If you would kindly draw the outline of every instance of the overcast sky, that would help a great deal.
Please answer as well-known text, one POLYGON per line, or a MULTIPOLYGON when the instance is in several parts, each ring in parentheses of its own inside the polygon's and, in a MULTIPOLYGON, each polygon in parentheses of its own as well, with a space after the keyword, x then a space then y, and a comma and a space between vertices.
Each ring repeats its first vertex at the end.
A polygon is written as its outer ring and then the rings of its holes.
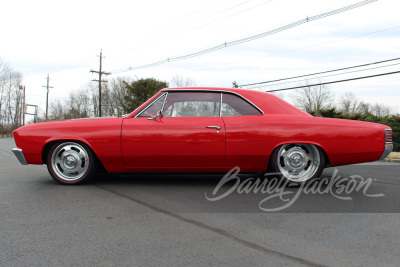
MULTIPOLYGON (((114 73, 111 77, 124 76, 143 78, 153 77, 169 82, 176 74, 195 80, 197 86, 231 87, 233 81, 243 84, 259 82, 362 64, 400 57, 400 0, 382 0, 339 14, 307 23, 279 33, 189 59, 140 70, 133 70, 117 74, 116 70, 143 65, 186 54, 267 31, 315 15, 356 3, 362 0, 213 0, 191 1, 187 0, 105 1, 72 0, 68 1, 14 1, 2 1, 0 15, 1 34, 0 45, 0 57, 18 70, 23 72, 28 104, 39 104, 44 109, 46 92, 42 86, 46 84, 46 75, 50 74, 50 85, 54 87, 50 92, 50 100, 65 99, 71 91, 80 89, 96 76, 89 71, 99 69, 99 51, 103 49, 103 70, 114 73)), ((337 98, 349 90, 362 100, 373 104, 377 102, 388 105, 400 113, 400 74, 329 85, 337 98)), ((378 66, 391 66, 317 79, 325 82, 388 72, 398 71, 400 60, 378 66)), ((296 86, 305 82, 297 81, 292 83, 277 85, 263 90, 296 86)), ((290 102, 290 92, 282 96, 290 102)))

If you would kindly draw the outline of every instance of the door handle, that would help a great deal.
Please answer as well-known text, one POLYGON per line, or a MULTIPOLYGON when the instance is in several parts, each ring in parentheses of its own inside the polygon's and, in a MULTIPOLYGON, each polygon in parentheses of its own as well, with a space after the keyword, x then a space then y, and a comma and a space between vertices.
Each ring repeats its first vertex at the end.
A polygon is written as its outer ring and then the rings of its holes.
POLYGON ((206 126, 206 128, 216 128, 214 129, 219 130, 222 128, 219 126, 206 126))

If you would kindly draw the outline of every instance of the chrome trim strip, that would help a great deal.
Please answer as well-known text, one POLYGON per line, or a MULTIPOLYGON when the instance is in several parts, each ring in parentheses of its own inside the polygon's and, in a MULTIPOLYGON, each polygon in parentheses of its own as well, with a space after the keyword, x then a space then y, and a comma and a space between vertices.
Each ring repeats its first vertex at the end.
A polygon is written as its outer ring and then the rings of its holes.
POLYGON ((220 105, 219 109, 220 107, 219 112, 219 117, 222 117, 222 98, 223 94, 221 91, 220 96, 220 105))
POLYGON ((393 145, 391 144, 387 144, 386 146, 385 144, 385 149, 379 160, 383 160, 391 153, 393 149, 393 145))
POLYGON ((178 92, 192 91, 203 92, 214 92, 218 93, 219 92, 224 93, 228 93, 233 94, 238 96, 246 101, 258 110, 264 115, 264 112, 258 107, 250 101, 243 96, 238 93, 230 91, 222 90, 203 89, 172 89, 166 88, 161 90, 165 92, 171 91, 178 92))
POLYGON ((15 155, 16 157, 22 165, 28 165, 24 156, 22 149, 17 148, 13 148, 12 151, 15 155))
POLYGON ((168 92, 166 92, 166 96, 163 103, 161 110, 161 112, 163 112, 165 104, 167 100, 168 96, 168 92))
MULTIPOLYGON (((162 94, 153 101, 139 112, 132 118, 134 118, 138 117, 140 115, 150 107, 157 101, 162 97, 168 93, 166 92, 165 92, 162 94)), ((164 99, 164 103, 165 105, 165 101, 164 99)))

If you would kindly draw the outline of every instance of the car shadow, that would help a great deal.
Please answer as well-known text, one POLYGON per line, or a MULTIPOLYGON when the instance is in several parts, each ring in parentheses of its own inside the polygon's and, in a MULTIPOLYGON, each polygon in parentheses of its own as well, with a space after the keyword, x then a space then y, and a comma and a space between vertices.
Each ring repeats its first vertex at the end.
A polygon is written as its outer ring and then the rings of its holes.
POLYGON ((115 196, 134 201, 143 205, 172 212, 183 213, 187 212, 192 213, 260 213, 268 212, 291 213, 323 213, 342 212, 346 213, 369 212, 400 212, 398 205, 399 198, 396 188, 385 186, 385 184, 371 184, 369 188, 362 187, 358 190, 353 190, 353 181, 343 181, 339 184, 330 185, 326 183, 333 179, 327 176, 325 181, 317 180, 313 183, 314 187, 306 192, 305 187, 285 187, 274 185, 265 186, 264 189, 257 190, 252 186, 257 178, 270 184, 273 179, 253 174, 242 174, 236 179, 220 184, 224 174, 191 175, 173 174, 122 174, 102 175, 98 174, 91 182, 76 186, 65 186, 59 184, 49 177, 41 175, 35 179, 30 179, 30 190, 41 192, 46 191, 46 195, 51 195, 56 198, 70 193, 80 199, 79 192, 85 192, 85 195, 103 191, 115 196), (384 193, 384 197, 370 197, 364 193, 366 192, 370 195, 384 193))
MULTIPOLYGON (((156 174, 99 174, 94 177, 94 179, 89 183, 95 185, 120 185, 124 184, 128 186, 129 185, 142 185, 167 186, 191 185, 194 186, 214 186, 218 184, 225 174, 156 174)), ((245 179, 263 177, 253 174, 240 174, 238 177, 241 182, 245 179)), ((226 185, 230 185, 234 184, 234 180, 232 180, 225 183, 226 185)))

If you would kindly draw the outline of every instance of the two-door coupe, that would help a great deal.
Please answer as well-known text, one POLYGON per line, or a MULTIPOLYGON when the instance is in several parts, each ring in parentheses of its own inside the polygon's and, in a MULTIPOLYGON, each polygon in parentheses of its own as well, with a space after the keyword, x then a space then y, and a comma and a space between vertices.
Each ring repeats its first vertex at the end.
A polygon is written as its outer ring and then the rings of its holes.
POLYGON ((64 184, 77 184, 91 179, 100 167, 111 173, 190 173, 224 173, 237 166, 244 172, 250 173, 269 172, 277 173, 281 178, 291 183, 299 184, 320 176, 324 167, 374 161, 385 158, 392 150, 392 131, 390 127, 374 123, 337 119, 314 117, 273 95, 263 92, 226 88, 167 88, 162 90, 130 114, 122 118, 101 118, 39 123, 24 126, 12 132, 17 146, 12 150, 22 164, 47 164, 50 175, 57 181, 64 184))

